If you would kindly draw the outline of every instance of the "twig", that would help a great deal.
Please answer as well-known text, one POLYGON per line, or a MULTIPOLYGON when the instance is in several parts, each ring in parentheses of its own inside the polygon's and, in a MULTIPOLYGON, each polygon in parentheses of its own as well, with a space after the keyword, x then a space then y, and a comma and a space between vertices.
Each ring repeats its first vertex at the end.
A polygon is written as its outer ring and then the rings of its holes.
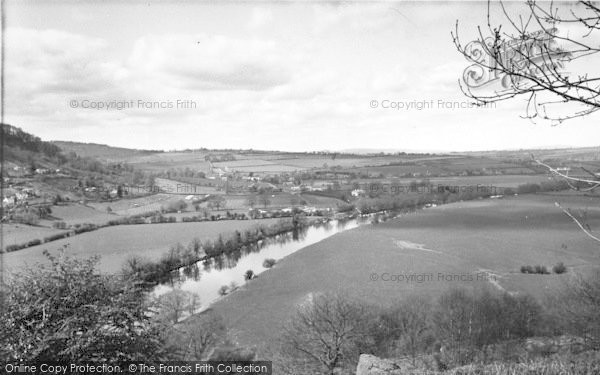
POLYGON ((597 237, 592 234, 589 230, 585 228, 583 224, 576 218, 567 210, 562 207, 558 202, 555 202, 555 205, 559 208, 576 223, 579 227, 587 236, 596 241, 600 243, 600 238, 597 237))

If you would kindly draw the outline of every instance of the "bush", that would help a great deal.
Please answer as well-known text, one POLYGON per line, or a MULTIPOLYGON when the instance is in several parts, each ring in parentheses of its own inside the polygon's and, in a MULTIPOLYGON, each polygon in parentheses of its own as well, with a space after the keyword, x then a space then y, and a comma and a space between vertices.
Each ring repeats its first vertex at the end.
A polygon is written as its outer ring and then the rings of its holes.
POLYGON ((561 262, 560 262, 553 267, 553 272, 557 274, 562 274, 566 272, 567 270, 566 266, 561 262))
POLYGON ((268 258, 264 260, 263 265, 264 268, 271 268, 276 264, 276 260, 272 258, 268 258))
POLYGON ((67 224, 63 221, 57 221, 59 222, 54 222, 52 225, 53 228, 58 229, 65 229, 67 228, 67 224))
POLYGON ((253 271, 251 270, 247 270, 244 275, 244 279, 247 281, 248 281, 254 278, 255 276, 253 271))
POLYGON ((533 274, 550 274, 546 266, 536 265, 535 267, 528 265, 526 266, 521 266, 520 271, 522 272, 520 273, 533 274))
POLYGON ((534 269, 530 266, 521 266, 521 273, 525 273, 529 274, 534 273, 533 270, 534 269))
POLYGON ((187 208, 188 204, 183 200, 179 200, 177 201, 168 203, 167 206, 162 208, 164 212, 169 213, 181 211, 187 208))
POLYGON ((49 236, 44 238, 44 242, 51 242, 60 239, 65 238, 69 236, 69 233, 67 232, 65 233, 60 233, 49 236))
POLYGON ((14 215, 13 220, 16 222, 29 225, 37 225, 39 221, 39 216, 33 213, 29 212, 23 212, 14 215))
POLYGON ((226 285, 222 285, 224 286, 221 286, 218 292, 220 296, 224 296, 228 294, 229 290, 229 287, 226 285))
POLYGON ((39 239, 33 239, 35 240, 29 240, 31 241, 27 242, 27 245, 25 246, 30 247, 35 246, 40 244, 43 242, 39 239))
POLYGON ((71 362, 88 361, 92 362, 168 360, 175 358, 162 343, 162 328, 153 322, 145 295, 131 282, 118 277, 103 275, 96 268, 97 259, 81 260, 59 256, 52 256, 45 252, 51 266, 38 266, 8 279, 0 316, 0 357, 9 362, 64 361, 71 362))
POLYGON ((7 245, 5 251, 7 252, 11 252, 19 250, 25 248, 25 244, 15 244, 11 245, 7 245))
POLYGON ((83 233, 86 232, 93 231, 98 229, 98 226, 94 224, 86 223, 85 223, 81 225, 74 225, 77 227, 74 229, 74 233, 77 234, 83 233))
POLYGON ((523 184, 518 186, 517 190, 519 194, 536 193, 541 190, 541 189, 540 185, 533 183, 526 183, 528 184, 523 184))

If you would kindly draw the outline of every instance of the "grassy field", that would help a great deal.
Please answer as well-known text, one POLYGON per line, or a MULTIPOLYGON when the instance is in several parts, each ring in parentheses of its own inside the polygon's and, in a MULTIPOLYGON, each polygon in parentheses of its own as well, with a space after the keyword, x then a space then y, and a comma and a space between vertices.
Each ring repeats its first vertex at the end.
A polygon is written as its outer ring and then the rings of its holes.
POLYGON ((350 292, 371 303, 385 304, 411 293, 437 295, 446 289, 454 287, 484 285, 509 291, 523 291, 543 299, 547 292, 558 290, 573 274, 575 270, 584 272, 592 266, 600 266, 600 250, 597 244, 586 237, 567 216, 552 204, 557 198, 563 205, 575 209, 588 208, 589 225, 593 228, 600 228, 599 198, 540 195, 463 202, 428 209, 381 224, 364 226, 334 236, 291 255, 240 290, 213 305, 214 310, 224 316, 237 341, 249 346, 272 342, 280 331, 279 326, 289 317, 295 306, 316 292, 336 290, 342 286, 350 292), (569 268, 568 273, 561 275, 524 275, 519 272, 520 266, 541 264, 550 268, 558 262, 564 262, 569 268), (414 275, 412 281, 391 281, 392 275, 414 275), (417 275, 432 275, 428 279, 422 276, 417 280, 417 275))
POLYGON ((65 245, 69 245, 68 253, 74 255, 82 257, 89 257, 95 255, 101 256, 99 267, 101 271, 109 273, 118 272, 127 258, 133 255, 141 256, 150 259, 159 259, 170 247, 178 242, 187 245, 192 239, 197 238, 201 240, 216 239, 219 234, 226 235, 236 230, 244 230, 258 224, 270 225, 280 219, 265 219, 260 220, 204 222, 167 224, 125 225, 104 228, 99 230, 13 252, 5 255, 6 268, 11 269, 16 269, 26 264, 32 264, 45 261, 43 250, 47 249, 52 251, 61 248, 65 245))
POLYGON ((194 152, 167 152, 161 153, 140 156, 136 156, 127 160, 134 168, 149 171, 165 171, 171 168, 179 168, 183 169, 188 168, 209 173, 210 171, 209 163, 205 159, 206 153, 194 152))
MULTIPOLYGON (((539 183, 548 181, 552 181, 548 176, 544 175, 501 175, 479 176, 467 176, 445 177, 433 177, 429 179, 430 184, 436 185, 440 184, 444 185, 459 186, 491 185, 497 187, 509 187, 514 188, 520 185, 528 183, 539 183)), ((396 183, 409 185, 410 182, 415 180, 414 178, 410 179, 410 178, 390 180, 396 183)))
POLYGON ((124 199, 112 202, 91 202, 87 204, 100 212, 105 212, 109 206, 114 214, 125 216, 140 214, 147 212, 159 211, 161 207, 166 206, 169 202, 176 201, 183 199, 186 196, 160 193, 132 199, 124 199))
POLYGON ((11 245, 20 244, 33 240, 38 239, 42 240, 45 237, 64 232, 64 230, 55 229, 43 226, 35 226, 13 223, 4 223, 2 226, 2 231, 4 247, 11 245))
POLYGON ((115 216, 108 213, 104 210, 99 210, 86 206, 78 204, 68 204, 70 205, 56 206, 52 206, 52 216, 58 220, 63 221, 68 224, 84 223, 103 224, 110 220, 115 218, 115 216))

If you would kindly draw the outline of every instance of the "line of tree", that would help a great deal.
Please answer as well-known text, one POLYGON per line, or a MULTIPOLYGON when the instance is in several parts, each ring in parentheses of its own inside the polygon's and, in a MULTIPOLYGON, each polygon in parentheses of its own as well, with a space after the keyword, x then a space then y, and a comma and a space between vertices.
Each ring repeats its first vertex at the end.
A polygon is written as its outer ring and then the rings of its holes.
POLYGON ((344 291, 312 294, 290 317, 276 346, 277 367, 281 373, 289 374, 306 373, 330 375, 354 371, 360 353, 367 353, 386 358, 402 358, 416 369, 440 371, 472 363, 514 363, 558 352, 555 344, 528 347, 527 338, 543 336, 549 338, 565 334, 570 334, 583 339, 565 349, 583 351, 600 349, 600 273, 589 278, 570 283, 564 291, 556 293, 542 303, 528 294, 511 294, 487 287, 471 289, 449 289, 435 299, 417 295, 411 295, 383 307, 362 302, 344 291))
POLYGON ((237 230, 227 237, 220 234, 215 241, 207 240, 203 242, 196 237, 186 246, 179 243, 173 246, 157 261, 149 261, 136 257, 130 258, 124 267, 123 272, 128 275, 134 276, 143 282, 154 284, 166 278, 172 271, 227 254, 237 252, 246 247, 254 246, 263 240, 282 234, 300 230, 308 226, 309 222, 303 218, 295 218, 295 220, 281 220, 274 224, 268 226, 260 225, 242 232, 237 230))

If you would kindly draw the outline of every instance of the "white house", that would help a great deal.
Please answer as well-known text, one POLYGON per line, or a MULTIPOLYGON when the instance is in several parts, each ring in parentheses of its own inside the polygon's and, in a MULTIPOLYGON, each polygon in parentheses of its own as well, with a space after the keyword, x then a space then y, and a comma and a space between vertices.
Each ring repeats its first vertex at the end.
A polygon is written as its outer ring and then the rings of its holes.
POLYGON ((362 196, 366 193, 365 192, 363 189, 355 189, 353 190, 352 190, 351 194, 353 197, 357 197, 362 196))

